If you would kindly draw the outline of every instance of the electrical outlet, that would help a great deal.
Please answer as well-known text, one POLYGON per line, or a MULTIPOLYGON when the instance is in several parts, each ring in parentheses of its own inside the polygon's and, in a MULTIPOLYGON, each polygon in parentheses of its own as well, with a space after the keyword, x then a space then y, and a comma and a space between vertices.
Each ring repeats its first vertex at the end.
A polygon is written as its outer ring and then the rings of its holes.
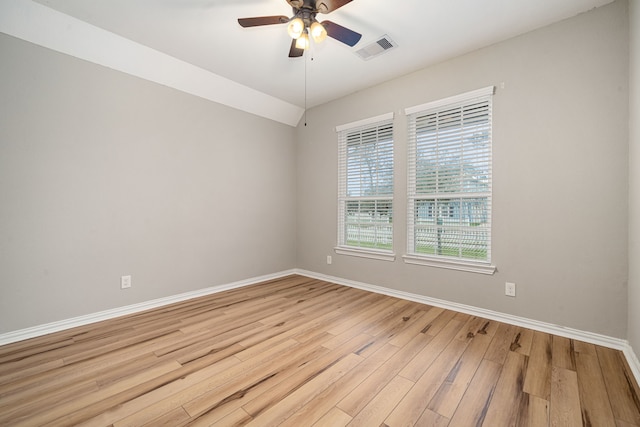
POLYGON ((506 282, 505 285, 505 294, 506 296, 515 297, 516 295, 516 284, 514 283, 506 282))
POLYGON ((330 255, 328 255, 326 259, 327 264, 330 264, 328 265, 332 264, 332 256, 330 255))
POLYGON ((131 275, 121 276, 121 289, 126 289, 131 287, 132 285, 132 279, 131 275))

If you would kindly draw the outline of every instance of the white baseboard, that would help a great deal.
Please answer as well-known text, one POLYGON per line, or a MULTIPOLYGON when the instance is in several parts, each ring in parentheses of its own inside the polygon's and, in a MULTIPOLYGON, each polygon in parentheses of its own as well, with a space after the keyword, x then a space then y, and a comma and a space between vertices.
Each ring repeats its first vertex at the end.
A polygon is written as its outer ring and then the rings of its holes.
POLYGON ((638 358, 631 345, 627 344, 627 345, 623 352, 627 361, 638 384, 640 384, 640 361, 638 358))
POLYGON ((443 308, 501 322, 556 335, 622 351, 626 358, 636 380, 640 385, 640 363, 633 349, 627 340, 612 337, 521 317, 476 307, 438 299, 355 281, 299 269, 295 269, 295 273, 301 275, 334 283, 424 304, 443 308))
POLYGON ((199 297, 213 294, 287 276, 297 273, 294 269, 252 278, 171 296, 90 314, 69 319, 50 323, 3 334, 0 334, 0 345, 3 345, 68 329, 143 311, 199 297))
POLYGON ((0 345, 7 344, 105 320, 140 312, 199 297, 213 294, 295 274, 394 297, 443 308, 476 316, 590 343, 622 351, 638 383, 640 383, 640 361, 627 340, 607 336, 498 312, 397 290, 299 269, 292 269, 268 275, 261 276, 181 294, 64 320, 7 333, 0 334, 0 345))

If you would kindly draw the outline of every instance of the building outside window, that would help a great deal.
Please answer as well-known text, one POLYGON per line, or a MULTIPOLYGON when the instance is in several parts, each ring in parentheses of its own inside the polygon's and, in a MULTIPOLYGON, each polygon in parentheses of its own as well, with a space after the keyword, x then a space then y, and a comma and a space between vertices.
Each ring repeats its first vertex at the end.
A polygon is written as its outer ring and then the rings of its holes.
POLYGON ((393 182, 394 162, 393 114, 387 114, 366 120, 337 127, 339 150, 338 244, 336 249, 338 253, 384 259, 393 259, 393 196, 394 186, 393 182))
POLYGON ((406 109, 408 120, 408 138, 407 251, 405 262, 490 273, 496 269, 491 265, 492 132, 492 102, 493 86, 434 102, 406 109))

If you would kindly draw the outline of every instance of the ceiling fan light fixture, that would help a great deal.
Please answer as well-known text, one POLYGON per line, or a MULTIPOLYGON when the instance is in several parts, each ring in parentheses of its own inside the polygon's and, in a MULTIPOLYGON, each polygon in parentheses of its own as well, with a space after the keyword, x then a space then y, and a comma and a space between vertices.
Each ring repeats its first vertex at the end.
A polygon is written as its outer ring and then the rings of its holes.
POLYGON ((309 48, 310 43, 309 38, 309 34, 308 36, 307 32, 303 32, 301 36, 297 39, 296 44, 296 48, 306 50, 309 48))
POLYGON ((289 23, 287 29, 288 35, 294 39, 299 39, 304 32, 305 26, 304 21, 300 18, 293 18, 289 23))
POLYGON ((314 43, 321 44, 328 36, 351 47, 355 46, 361 38, 361 34, 328 20, 317 21, 315 16, 319 13, 329 13, 352 2, 354 0, 285 0, 293 8, 293 16, 288 17, 284 15, 264 16, 245 18, 238 18, 238 24, 244 28, 265 26, 277 24, 287 24, 287 32, 292 39, 288 57, 295 58, 303 56, 305 50, 310 49, 311 39, 314 43))
POLYGON ((316 43, 320 43, 325 40, 327 36, 327 32, 323 25, 316 21, 311 24, 310 29, 311 36, 316 43))

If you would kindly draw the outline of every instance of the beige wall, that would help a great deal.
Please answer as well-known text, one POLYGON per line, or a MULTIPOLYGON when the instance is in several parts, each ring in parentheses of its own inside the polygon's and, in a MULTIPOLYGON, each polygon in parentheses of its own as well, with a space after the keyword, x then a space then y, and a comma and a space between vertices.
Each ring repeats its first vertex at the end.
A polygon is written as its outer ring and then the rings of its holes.
POLYGON ((619 1, 605 7, 431 67, 310 110, 307 117, 308 125, 297 128, 298 201, 297 266, 304 269, 621 338, 627 337, 627 272, 628 36, 627 2, 619 1), (405 253, 406 119, 400 112, 407 107, 491 85, 497 86, 494 102, 494 194, 493 262, 499 270, 492 276, 404 264, 400 256, 405 253), (334 254, 336 241, 337 143, 334 126, 389 112, 395 112, 395 250, 398 257, 394 263, 334 254), (516 282, 518 295, 515 299, 504 296, 504 281, 516 282), (333 255, 333 265, 326 265, 326 255, 333 255))
POLYGON ((295 267, 295 204, 294 129, 288 127, 8 37, 0 34, 0 280, 0 333, 6 332, 289 269, 295 267), (133 275, 133 288, 120 291, 120 275, 133 275))
POLYGON ((640 356, 640 4, 635 0, 631 0, 630 5, 630 116, 629 192, 629 275, 628 338, 636 354, 640 356))

